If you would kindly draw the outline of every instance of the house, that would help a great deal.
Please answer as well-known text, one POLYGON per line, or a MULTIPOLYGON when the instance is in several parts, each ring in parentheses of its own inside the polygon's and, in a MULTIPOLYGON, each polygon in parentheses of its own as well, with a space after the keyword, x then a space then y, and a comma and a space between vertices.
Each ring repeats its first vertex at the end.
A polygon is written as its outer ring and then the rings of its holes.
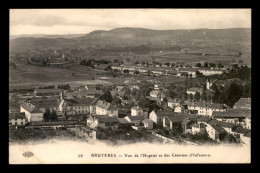
POLYGON ((211 103, 199 102, 187 102, 184 104, 186 104, 189 110, 196 110, 198 113, 198 115, 207 116, 212 116, 212 114, 214 111, 223 112, 227 111, 226 107, 224 105, 220 104, 211 103))
POLYGON ((172 111, 161 110, 155 111, 156 110, 152 111, 149 115, 149 119, 153 121, 155 124, 159 125, 163 125, 163 120, 165 116, 173 116, 174 114, 174 112, 172 111))
POLYGON ((176 106, 174 110, 174 113, 184 113, 185 108, 183 107, 185 106, 180 105, 178 106, 176 106))
POLYGON ((97 66, 97 69, 100 70, 106 70, 113 69, 111 68, 112 64, 101 64, 97 66))
POLYGON ((236 125, 232 123, 224 122, 216 120, 215 121, 214 119, 210 121, 206 124, 209 125, 216 125, 222 127, 227 133, 232 134, 233 134, 233 131, 236 127, 236 125))
POLYGON ((193 68, 178 68, 178 72, 185 73, 186 73, 193 78, 196 78, 196 71, 199 69, 193 68))
POLYGON ((210 138, 214 140, 218 141, 218 142, 223 140, 227 134, 227 133, 221 126, 217 125, 212 125, 208 124, 207 126, 206 124, 206 131, 210 138))
POLYGON ((132 84, 130 87, 131 92, 133 89, 140 90, 140 84, 132 84))
POLYGON ((235 104, 233 107, 233 108, 237 109, 241 108, 239 109, 251 109, 251 98, 240 98, 235 104))
POLYGON ((153 129, 153 121, 149 119, 145 118, 147 119, 145 119, 142 121, 143 125, 146 129, 153 129))
POLYGON ((211 121, 211 118, 206 116, 204 116, 197 119, 198 125, 199 123, 206 124, 210 121, 211 121))
POLYGON ((167 116, 163 117, 163 127, 167 129, 173 129, 175 127, 182 128, 182 129, 186 127, 184 126, 187 125, 186 128, 190 129, 190 125, 195 122, 198 117, 195 115, 183 113, 184 114, 177 114, 173 116, 167 116), (183 122, 184 120, 184 124, 183 122), (190 123, 191 122, 193 123, 190 123))
POLYGON ((93 98, 84 98, 86 99, 79 98, 75 98, 73 99, 64 99, 60 102, 59 107, 59 111, 60 109, 61 114, 66 115, 84 114, 88 114, 90 111, 90 107, 91 103, 95 101, 95 99, 93 98))
POLYGON ((182 124, 184 134, 185 133, 192 133, 192 126, 195 125, 195 119, 191 120, 191 119, 186 118, 182 121, 181 125, 182 124))
POLYGON ((234 129, 233 132, 234 135, 239 135, 240 139, 241 137, 242 136, 248 132, 252 130, 250 130, 245 128, 239 127, 238 127, 234 129))
POLYGON ((206 82, 206 89, 208 90, 212 90, 210 89, 213 84, 218 80, 216 79, 212 81, 208 80, 206 82))
POLYGON ((34 95, 37 96, 58 96, 63 93, 63 89, 35 89, 34 91, 34 95))
POLYGON ((161 96, 161 92, 158 90, 152 90, 150 93, 150 97, 155 98, 159 98, 161 96))
POLYGON ((22 126, 26 124, 26 117, 24 112, 17 112, 15 113, 9 113, 9 125, 22 126))
POLYGON ((125 86, 117 86, 115 89, 115 91, 121 91, 126 88, 125 87, 125 86))
POLYGON ((131 116, 146 116, 144 117, 148 118, 148 111, 147 111, 143 109, 138 106, 135 106, 131 108, 131 116))
POLYGON ((205 76, 218 75, 219 75, 223 74, 223 70, 215 69, 201 68, 200 68, 197 70, 205 76))
POLYGON ((191 94, 194 95, 198 92, 200 95, 203 93, 203 89, 201 88, 194 88, 196 87, 187 89, 186 93, 189 95, 191 94))
POLYGON ((212 116, 215 119, 219 121, 227 122, 236 124, 237 125, 245 126, 251 122, 247 121, 249 122, 246 122, 246 118, 250 116, 251 118, 251 110, 241 109, 227 109, 227 111, 225 112, 219 112, 213 111, 212 116))
POLYGON ((91 103, 90 110, 90 114, 97 115, 107 115, 111 117, 118 117, 118 109, 116 107, 109 103, 101 100, 96 99, 91 103))
POLYGON ((21 105, 20 106, 20 112, 24 112, 26 117, 26 120, 29 122, 37 121, 41 121, 43 120, 43 116, 44 112, 37 107, 30 103, 27 102, 21 105))
POLYGON ((206 130, 205 128, 205 124, 201 123, 196 123, 198 124, 194 124, 192 127, 192 132, 193 136, 195 134, 204 134, 206 130))
POLYGON ((112 128, 114 130, 118 128, 119 124, 118 119, 115 117, 111 117, 107 115, 100 115, 98 116, 89 116, 89 118, 87 120, 87 125, 91 128, 95 128, 99 127, 104 128, 112 128))
POLYGON ((142 121, 146 118, 143 116, 126 116, 125 118, 128 122, 134 126, 141 126, 142 125, 142 121))
POLYGON ((244 145, 249 146, 251 145, 251 130, 247 132, 243 135, 241 136, 240 137, 241 141, 244 145))
POLYGON ((39 108, 42 112, 46 112, 47 109, 51 110, 49 111, 51 112, 56 111, 54 112, 59 112, 59 105, 61 101, 59 100, 61 99, 32 99, 31 98, 30 103, 33 105, 39 108))
POLYGON ((117 95, 121 97, 123 97, 125 94, 125 90, 123 90, 117 91, 113 90, 110 92, 113 97, 117 96, 117 95))
POLYGON ((245 128, 250 129, 251 129, 251 114, 247 116, 245 120, 246 124, 245 122, 246 125, 245 128))
POLYGON ((172 108, 178 106, 185 104, 184 103, 184 101, 183 100, 175 99, 167 98, 168 102, 168 107, 172 108))

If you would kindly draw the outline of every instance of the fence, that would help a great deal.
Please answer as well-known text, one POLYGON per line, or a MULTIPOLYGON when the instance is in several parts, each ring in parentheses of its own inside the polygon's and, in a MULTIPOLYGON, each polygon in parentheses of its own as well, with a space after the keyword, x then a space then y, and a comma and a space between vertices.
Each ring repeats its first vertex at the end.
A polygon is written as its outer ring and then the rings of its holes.
POLYGON ((171 142, 176 142, 174 140, 167 138, 164 136, 158 134, 154 132, 150 133, 160 138, 171 142))

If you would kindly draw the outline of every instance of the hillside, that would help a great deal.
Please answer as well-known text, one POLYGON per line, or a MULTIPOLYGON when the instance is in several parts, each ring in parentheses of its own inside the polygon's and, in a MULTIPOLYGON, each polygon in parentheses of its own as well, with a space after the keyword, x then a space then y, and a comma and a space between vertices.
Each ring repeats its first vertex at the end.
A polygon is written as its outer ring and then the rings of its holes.
POLYGON ((250 51, 251 33, 250 29, 235 28, 229 29, 205 29, 183 30, 154 30, 139 28, 118 28, 107 31, 101 30, 92 32, 83 36, 73 37, 73 34, 69 37, 62 38, 61 36, 53 36, 33 38, 34 37, 24 38, 15 38, 10 41, 10 51, 20 51, 28 49, 48 49, 71 48, 76 48, 99 47, 105 48, 108 47, 135 47, 143 45, 146 45, 152 48, 157 47, 161 48, 170 47, 176 45, 180 46, 181 48, 188 47, 199 47, 203 45, 206 45, 210 47, 221 46, 225 47, 227 45, 239 49, 236 51, 250 51))

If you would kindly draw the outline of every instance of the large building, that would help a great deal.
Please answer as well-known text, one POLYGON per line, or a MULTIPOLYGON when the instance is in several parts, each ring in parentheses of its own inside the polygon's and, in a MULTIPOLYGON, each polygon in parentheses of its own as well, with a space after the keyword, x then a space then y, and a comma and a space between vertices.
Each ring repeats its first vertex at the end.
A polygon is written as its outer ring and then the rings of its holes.
POLYGON ((235 104, 233 107, 237 109, 251 109, 251 98, 240 98, 235 104))
POLYGON ((21 126, 26 124, 26 117, 24 112, 19 112, 17 113, 9 113, 9 125, 21 126))
POLYGON ((77 98, 73 99, 63 99, 60 103, 59 108, 61 112, 61 114, 71 115, 80 114, 86 114, 90 113, 90 107, 91 103, 95 101, 95 98, 86 98, 84 99, 77 98))
POLYGON ((107 115, 111 117, 118 117, 118 109, 116 107, 109 103, 101 100, 96 99, 91 103, 90 108, 90 114, 97 115, 107 115))
POLYGON ((203 92, 203 89, 201 88, 194 88, 196 87, 187 89, 186 93, 189 95, 191 94, 194 95, 197 93, 199 93, 201 96, 203 92))
POLYGON ((20 112, 24 112, 26 117, 26 120, 29 122, 37 121, 41 121, 43 120, 43 116, 44 112, 38 108, 39 107, 33 105, 33 104, 26 102, 28 103, 25 103, 21 105, 20 106, 20 112))
POLYGON ((184 104, 186 104, 189 110, 197 111, 198 116, 199 115, 206 116, 212 116, 212 115, 214 111, 221 112, 226 112, 227 110, 225 106, 220 104, 211 103, 197 102, 187 102, 184 104))
POLYGON ((34 94, 36 96, 60 96, 63 92, 63 90, 61 89, 35 89, 34 94))

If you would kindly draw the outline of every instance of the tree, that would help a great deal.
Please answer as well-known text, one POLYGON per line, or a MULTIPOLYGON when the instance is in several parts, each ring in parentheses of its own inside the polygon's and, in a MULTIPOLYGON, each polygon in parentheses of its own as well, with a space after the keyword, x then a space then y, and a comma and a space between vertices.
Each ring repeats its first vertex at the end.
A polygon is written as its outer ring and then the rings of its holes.
POLYGON ((220 63, 218 63, 217 66, 219 68, 223 68, 224 66, 220 63))
POLYGON ((209 63, 210 68, 211 67, 214 67, 215 69, 216 65, 215 63, 209 63))
POLYGON ((193 94, 189 94, 189 97, 190 101, 193 101, 194 97, 193 98, 193 94))
POLYGON ((196 73, 196 77, 202 77, 204 75, 197 70, 196 73))
POLYGON ((187 78, 189 77, 187 76, 189 76, 187 72, 183 72, 182 74, 181 72, 181 76, 187 78))
POLYGON ((50 114, 50 109, 46 109, 44 114, 43 117, 44 122, 45 121, 49 121, 51 117, 50 116, 51 112, 50 114))
POLYGON ((100 100, 103 100, 107 102, 111 103, 113 99, 112 100, 112 96, 110 92, 111 91, 106 90, 103 95, 100 96, 100 100))
POLYGON ((194 96, 194 99, 197 101, 199 101, 201 97, 200 94, 201 93, 196 92, 194 96))
POLYGON ((205 68, 209 67, 208 66, 208 62, 205 62, 204 65, 205 68))
POLYGON ((232 82, 230 86, 227 89, 225 93, 226 97, 226 103, 229 107, 233 107, 234 104, 241 98, 242 94, 242 85, 239 85, 234 82, 232 82))
POLYGON ((121 98, 120 100, 117 96, 114 100, 113 98, 112 104, 115 105, 120 105, 122 103, 121 98))
POLYGON ((214 94, 212 100, 213 102, 218 103, 219 103, 220 98, 220 94, 221 94, 219 90, 218 89, 217 87, 214 92, 214 94))
POLYGON ((171 68, 174 68, 175 67, 175 63, 172 63, 171 66, 171 68))
POLYGON ((58 119, 57 116, 56 111, 53 110, 50 115, 50 119, 53 120, 57 120, 58 119))
POLYGON ((199 68, 201 67, 201 63, 197 63, 195 66, 199 68))

